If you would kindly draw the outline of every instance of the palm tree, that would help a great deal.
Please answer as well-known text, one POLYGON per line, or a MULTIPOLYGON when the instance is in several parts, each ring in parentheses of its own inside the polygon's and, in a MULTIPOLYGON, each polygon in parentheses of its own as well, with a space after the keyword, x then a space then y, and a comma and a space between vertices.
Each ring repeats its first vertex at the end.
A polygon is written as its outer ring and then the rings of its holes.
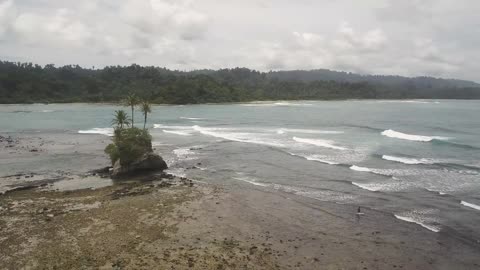
POLYGON ((124 125, 127 126, 131 125, 130 124, 127 113, 123 110, 117 110, 116 112, 115 110, 114 118, 112 121, 112 125, 115 125, 121 129, 123 129, 124 125))
POLYGON ((132 119, 131 117, 132 123, 132 128, 134 125, 134 108, 139 104, 139 100, 137 96, 135 94, 131 93, 125 98, 124 102, 123 102, 125 106, 127 106, 131 107, 132 115, 132 119))
POLYGON ((147 117, 148 113, 151 113, 151 105, 147 100, 143 100, 140 104, 140 109, 144 116, 144 130, 146 127, 147 117))

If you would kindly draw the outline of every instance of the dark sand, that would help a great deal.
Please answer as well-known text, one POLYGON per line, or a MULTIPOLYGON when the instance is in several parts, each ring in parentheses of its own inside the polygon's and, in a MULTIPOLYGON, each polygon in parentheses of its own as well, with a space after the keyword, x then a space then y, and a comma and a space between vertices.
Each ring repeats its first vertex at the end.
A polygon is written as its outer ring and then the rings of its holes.
MULTIPOLYGON (((480 269, 480 248, 478 243, 459 238, 447 231, 435 233, 414 224, 401 221, 388 214, 362 208, 363 216, 356 216, 357 206, 342 205, 317 201, 276 192, 267 192, 251 188, 235 188, 197 183, 193 185, 179 179, 119 183, 102 188, 71 191, 55 191, 59 186, 48 184, 42 187, 15 191, 0 195, 0 269, 480 269)), ((89 178, 61 173, 62 177, 72 178, 78 182, 89 178)), ((32 154, 26 151, 13 154, 19 158, 32 154)), ((1 161, 10 155, 2 150, 1 161)))

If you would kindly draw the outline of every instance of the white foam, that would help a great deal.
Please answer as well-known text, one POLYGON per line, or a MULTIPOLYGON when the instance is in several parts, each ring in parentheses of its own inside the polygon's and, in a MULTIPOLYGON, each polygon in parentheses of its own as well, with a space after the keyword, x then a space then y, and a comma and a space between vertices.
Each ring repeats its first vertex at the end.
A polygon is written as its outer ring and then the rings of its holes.
POLYGON ((306 103, 300 103, 284 102, 277 102, 273 104, 276 106, 312 106, 312 104, 306 103))
POLYGON ((180 119, 193 120, 204 120, 204 118, 200 118, 190 117, 179 117, 180 119))
POLYGON ((232 141, 243 142, 248 143, 265 145, 277 147, 284 147, 285 145, 273 139, 265 138, 260 138, 261 134, 257 133, 253 133, 231 132, 218 132, 219 129, 211 128, 205 128, 195 125, 197 126, 192 126, 194 130, 206 135, 218 138, 220 138, 232 141))
POLYGON ((186 177, 186 174, 185 169, 181 168, 170 168, 166 170, 165 171, 165 172, 173 175, 177 177, 186 177))
POLYGON ((177 129, 186 130, 190 130, 193 128, 190 126, 172 126, 160 124, 155 124, 153 125, 155 129, 175 129, 179 130, 177 129))
POLYGON ((309 144, 322 147, 329 148, 337 150, 347 150, 347 148, 334 145, 334 142, 329 140, 314 139, 310 139, 295 137, 293 137, 293 140, 297 141, 297 142, 309 144))
POLYGON ((381 186, 374 184, 361 184, 356 182, 352 182, 352 184, 363 189, 375 192, 378 191, 379 191, 383 188, 381 186))
POLYGON ((447 195, 447 193, 440 191, 428 188, 425 188, 426 190, 431 192, 438 193, 440 195, 447 195))
POLYGON ((277 184, 273 184, 274 189, 285 192, 322 201, 330 201, 337 202, 353 201, 357 199, 357 196, 329 190, 322 190, 312 189, 303 187, 299 187, 277 184))
POLYGON ((195 154, 195 152, 191 151, 190 148, 179 148, 174 150, 173 151, 173 152, 179 159, 184 160, 192 160, 196 159, 195 154))
POLYGON ((191 136, 192 134, 188 132, 184 131, 174 130, 163 130, 164 133, 174 134, 184 136, 191 136))
POLYGON ((43 110, 39 112, 46 113, 55 112, 53 111, 55 110, 43 110))
POLYGON ((324 159, 323 156, 317 155, 302 155, 291 153, 289 153, 290 155, 295 156, 301 157, 307 159, 305 160, 320 162, 320 163, 324 163, 330 165, 339 165, 339 163, 338 163, 324 159))
POLYGON ((239 180, 245 182, 258 186, 266 187, 270 185, 269 184, 261 183, 258 182, 254 179, 250 177, 234 177, 235 180, 239 180))
POLYGON ((154 142, 156 141, 152 142, 152 146, 154 147, 163 146, 167 146, 171 144, 168 144, 160 142, 154 142))
POLYGON ((461 201, 461 204, 465 206, 469 207, 473 209, 479 210, 480 212, 480 206, 478 205, 477 205, 463 201, 461 201))
POLYGON ((448 138, 444 137, 434 136, 430 136, 416 135, 403 133, 399 132, 390 129, 382 132, 381 134, 388 137, 406 140, 424 142, 429 142, 436 139, 437 140, 448 140, 448 138))
POLYGON ((362 172, 367 172, 375 174, 390 177, 396 178, 393 177, 395 170, 381 169, 375 169, 364 167, 353 165, 349 167, 352 170, 362 172))
POLYGON ((428 159, 423 158, 419 159, 412 158, 400 157, 385 155, 384 156, 383 154, 382 159, 390 161, 400 162, 400 163, 412 165, 417 164, 434 164, 435 162, 434 160, 428 159))
POLYGON ((373 172, 372 169, 366 167, 362 167, 354 165, 353 165, 349 168, 352 170, 363 172, 373 172))
POLYGON ((304 129, 295 129, 285 128, 281 128, 277 130, 278 135, 279 134, 283 134, 287 132, 295 133, 314 134, 342 134, 345 132, 341 131, 322 130, 304 129))
POLYGON ((426 221, 428 221, 428 218, 424 217, 422 212, 418 212, 415 210, 413 211, 400 214, 394 214, 394 215, 397 219, 402 220, 408 222, 417 224, 431 231, 435 232, 439 232, 441 228, 439 226, 427 224, 426 221))
POLYGON ((86 130, 79 130, 78 133, 83 134, 99 134, 109 136, 113 136, 114 134, 114 129, 112 128, 92 128, 94 129, 86 130))
POLYGON ((387 181, 389 182, 375 183, 364 183, 352 182, 352 184, 358 187, 369 191, 376 192, 382 191, 383 192, 396 192, 408 189, 409 185, 403 182, 399 182, 387 181))
POLYGON ((437 101, 433 101, 417 100, 380 100, 375 102, 384 103, 409 103, 426 104, 437 104, 441 103, 437 101))
POLYGON ((314 104, 306 103, 296 103, 284 101, 280 101, 282 102, 255 102, 243 104, 239 104, 242 106, 255 107, 266 107, 285 106, 311 106, 314 104))

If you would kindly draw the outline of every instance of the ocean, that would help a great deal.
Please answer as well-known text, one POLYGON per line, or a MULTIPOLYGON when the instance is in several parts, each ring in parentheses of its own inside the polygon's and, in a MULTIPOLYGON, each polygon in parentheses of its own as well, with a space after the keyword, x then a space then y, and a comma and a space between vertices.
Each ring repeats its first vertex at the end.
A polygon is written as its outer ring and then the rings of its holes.
MULTIPOLYGON (((352 100, 348 101, 292 101, 233 104, 167 106, 153 106, 147 125, 152 134, 155 151, 161 154, 170 166, 169 172, 198 181, 234 187, 251 188, 284 193, 286 198, 300 196, 318 201, 359 206, 390 213, 402 221, 415 223, 433 232, 449 231, 474 241, 480 241, 480 124, 480 101, 434 100, 352 100)), ((0 136, 38 136, 55 143, 68 141, 85 150, 81 153, 45 154, 31 159, 16 162, 14 157, 0 159, 0 177, 26 171, 55 171, 61 168, 79 173, 88 169, 81 164, 100 164, 108 163, 102 151, 113 131, 110 124, 114 112, 120 106, 100 104, 36 104, 32 105, 0 105, 0 136)), ((143 127, 143 118, 138 111, 135 116, 135 123, 143 127)), ((130 108, 124 108, 129 114, 130 108)))

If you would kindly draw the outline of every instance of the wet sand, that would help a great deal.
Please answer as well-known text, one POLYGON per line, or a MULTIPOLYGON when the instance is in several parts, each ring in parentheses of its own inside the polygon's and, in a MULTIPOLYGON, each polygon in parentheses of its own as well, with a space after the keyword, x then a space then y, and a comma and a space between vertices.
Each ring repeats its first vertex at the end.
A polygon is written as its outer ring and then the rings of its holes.
MULTIPOLYGON (((198 183, 175 178, 150 181, 153 177, 139 182, 123 182, 95 189, 67 190, 51 182, 42 184, 37 188, 21 189, 0 195, 0 269, 365 269, 480 269, 480 248, 477 242, 459 238, 447 230, 435 233, 414 224, 401 221, 389 214, 362 208, 363 216, 356 215, 357 207, 324 202, 277 192, 268 192, 260 189, 198 183)), ((67 177, 72 181, 80 181, 91 178, 72 174, 67 177)), ((15 156, 26 158, 31 152, 26 152, 15 156)))

